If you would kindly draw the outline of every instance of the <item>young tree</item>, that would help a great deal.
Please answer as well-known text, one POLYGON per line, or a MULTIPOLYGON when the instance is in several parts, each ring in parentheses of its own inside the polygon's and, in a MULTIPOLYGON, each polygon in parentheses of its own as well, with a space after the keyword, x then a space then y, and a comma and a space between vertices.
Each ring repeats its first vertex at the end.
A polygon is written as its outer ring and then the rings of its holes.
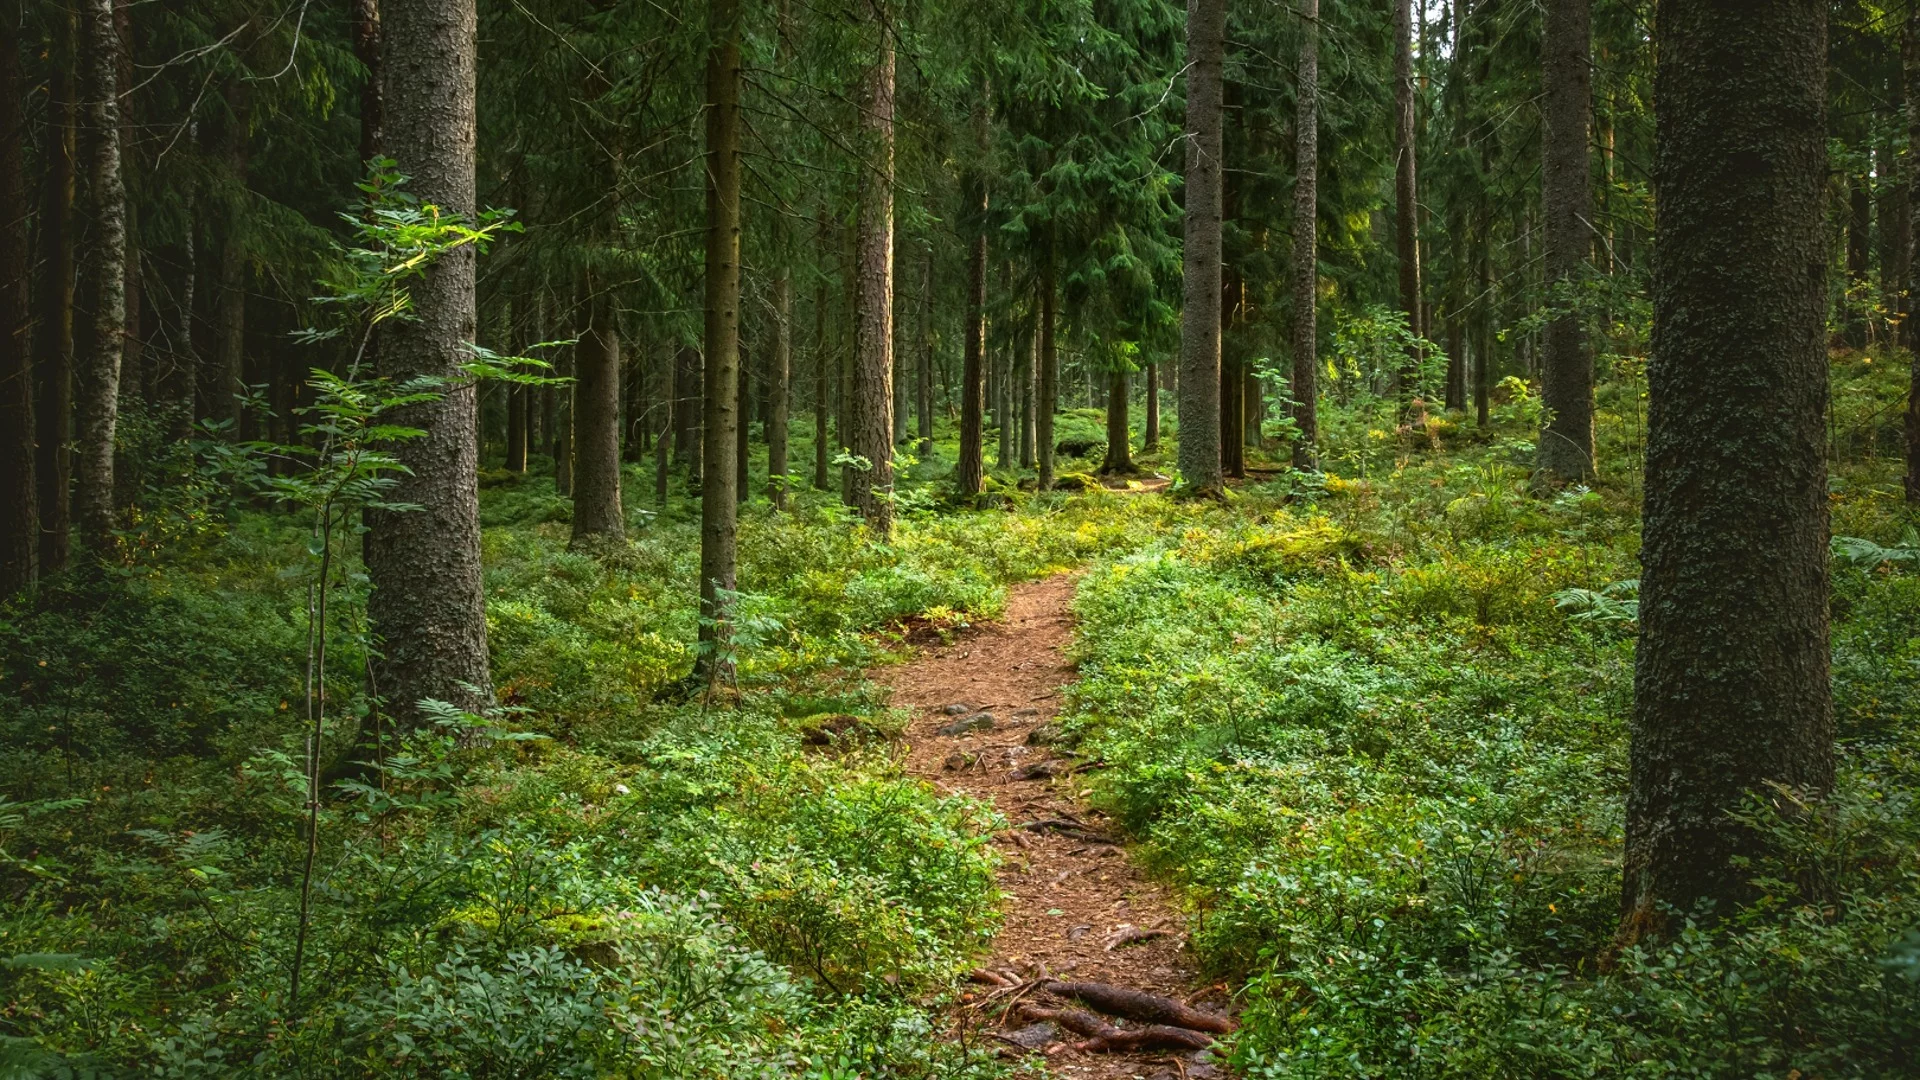
POLYGON ((1196 495, 1216 495, 1222 488, 1221 373, 1223 110, 1223 73, 1226 0, 1188 0, 1187 91, 1184 280, 1179 408, 1179 467, 1188 488, 1196 495))
POLYGON ((968 174, 965 190, 964 218, 968 234, 968 280, 964 318, 964 353, 961 389, 959 452, 955 475, 959 493, 973 496, 982 490, 984 472, 985 370, 985 320, 986 316, 988 183, 984 172, 987 147, 987 114, 984 87, 973 114, 976 144, 980 157, 968 174))
POLYGON ((1301 0, 1301 41, 1297 71, 1296 172, 1292 266, 1293 315, 1291 396, 1298 435, 1294 450, 1295 468, 1317 469, 1317 314, 1318 258, 1317 231, 1319 0, 1301 0))
MULTIPOLYGON (((705 355, 701 558, 700 563, 701 641, 714 645, 726 641, 731 594, 736 586, 737 499, 735 490, 736 400, 739 372, 739 305, 741 289, 741 8, 739 0, 710 0, 706 73, 706 203, 704 330, 705 355)), ((703 668, 710 676, 718 674, 724 662, 718 649, 704 654, 703 668)))
POLYGON ((1553 313, 1545 327, 1540 396, 1548 414, 1537 443, 1537 467, 1548 479, 1580 482, 1595 475, 1593 360, 1573 295, 1591 249, 1592 206, 1589 158, 1590 100, 1590 0, 1548 0, 1546 6, 1543 81, 1545 89, 1542 188, 1545 274, 1553 313))
POLYGON ((1750 794, 1781 799, 1776 783, 1812 799, 1832 784, 1834 725, 1829 685, 1826 412, 1826 9, 1822 0, 1734 6, 1717 0, 1661 0, 1657 9, 1654 188, 1661 227, 1655 238, 1643 563, 1623 895, 1623 941, 1663 932, 1665 904, 1684 912, 1702 900, 1737 901, 1750 891, 1736 857, 1757 851, 1762 839, 1732 816, 1750 794))
POLYGON ((40 529, 35 473, 35 430, 28 301, 31 267, 25 211, 27 204, 23 144, 26 86, 21 64, 21 0, 0 1, 0 207, 11 208, 0 212, 0 599, 32 587, 38 582, 40 529))
MULTIPOLYGON (((1411 49, 1413 33, 1412 0, 1396 0, 1394 17, 1395 53, 1394 81, 1395 155, 1395 230, 1400 305, 1416 340, 1425 334, 1422 303, 1416 153, 1416 100, 1411 49)), ((1410 344, 1401 380, 1403 397, 1413 395, 1414 372, 1420 357, 1418 344, 1410 344)))
POLYGON ((573 473, 572 493, 574 501, 572 541, 573 545, 624 538, 624 513, 622 508, 619 411, 620 393, 620 344, 614 318, 613 300, 602 280, 589 271, 582 284, 585 325, 574 348, 573 473))
POLYGON ((85 151, 88 167, 87 206, 93 229, 85 266, 89 296, 94 306, 88 354, 78 366, 75 483, 73 509, 85 546, 96 556, 104 556, 111 544, 116 515, 114 501, 114 453, 125 321, 126 199, 121 169, 118 70, 119 37, 115 26, 113 0, 88 0, 85 10, 85 77, 82 89, 88 131, 85 151))
POLYGON ((1042 254, 1040 290, 1036 333, 1038 337, 1037 370, 1035 377, 1035 423, 1037 488, 1050 491, 1055 480, 1055 450, 1054 421, 1058 406, 1058 386, 1059 364, 1056 336, 1058 313, 1057 267, 1054 248, 1050 245, 1042 254))
MULTIPOLYGON (((478 517, 478 395, 463 374, 476 333, 475 250, 469 244, 443 254, 411 290, 413 318, 389 321, 381 337, 377 358, 381 373, 398 381, 423 375, 447 380, 446 391, 435 399, 395 411, 394 422, 427 432, 395 451, 405 468, 391 499, 422 508, 413 512, 371 510, 366 515, 365 561, 372 588, 366 613, 380 649, 376 685, 404 724, 420 723, 417 703, 432 698, 478 712, 491 698, 478 517)), ((418 200, 469 220, 475 213, 475 0, 387 0, 383 13, 384 55, 392 61, 382 65, 387 150, 418 200)))
POLYGON ((41 209, 38 223, 40 278, 34 305, 37 326, 32 367, 35 384, 36 459, 35 471, 40 519, 40 569, 43 574, 55 574, 66 567, 70 550, 70 498, 74 341, 74 208, 76 172, 75 109, 72 72, 75 58, 76 20, 73 9, 61 5, 51 13, 52 31, 48 49, 47 107, 42 152, 41 209))
POLYGON ((776 271, 772 285, 772 313, 774 336, 767 378, 769 399, 767 431, 769 480, 768 494, 775 508, 785 508, 787 500, 788 445, 792 320, 791 268, 783 262, 776 271))
POLYGON ((853 365, 852 436, 848 448, 867 464, 851 471, 851 503, 880 538, 889 537, 892 527, 893 368, 895 51, 892 22, 883 0, 866 0, 872 29, 878 35, 877 56, 866 73, 861 97, 862 147, 868 159, 862 162, 856 251, 855 355, 853 365))

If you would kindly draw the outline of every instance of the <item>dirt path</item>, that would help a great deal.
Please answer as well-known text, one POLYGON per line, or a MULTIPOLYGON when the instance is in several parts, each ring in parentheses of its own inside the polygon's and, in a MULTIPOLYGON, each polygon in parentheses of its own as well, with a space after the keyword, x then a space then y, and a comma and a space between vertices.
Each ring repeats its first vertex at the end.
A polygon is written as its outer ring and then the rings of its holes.
POLYGON ((872 671, 872 679, 892 689, 892 702, 916 712, 907 733, 907 771, 946 789, 992 802, 1014 827, 995 840, 1005 859, 999 878, 1007 897, 1004 926, 982 970, 1012 974, 1016 990, 982 985, 957 1019, 1014 1054, 1025 1053, 1007 1038, 1035 1044, 1057 1075, 1092 1080, 1173 1080, 1224 1075, 1204 1053, 1175 1055, 1165 1050, 1118 1053, 1081 1052, 1072 1046, 1084 1036, 1033 1026, 1014 1014, 996 1023, 1010 998, 1054 1008, 1066 1003, 1029 984, 1043 978, 1107 983, 1179 999, 1219 1011, 1219 992, 1199 986, 1185 947, 1182 920, 1164 892, 1136 871, 1123 848, 1105 841, 1109 826, 1076 799, 1072 774, 1033 776, 1070 763, 1029 738, 1055 716, 1060 704, 1060 688, 1075 678, 1064 652, 1072 637, 1072 579, 1062 575, 1012 588, 1004 621, 972 629, 950 644, 923 646, 909 662, 872 671))

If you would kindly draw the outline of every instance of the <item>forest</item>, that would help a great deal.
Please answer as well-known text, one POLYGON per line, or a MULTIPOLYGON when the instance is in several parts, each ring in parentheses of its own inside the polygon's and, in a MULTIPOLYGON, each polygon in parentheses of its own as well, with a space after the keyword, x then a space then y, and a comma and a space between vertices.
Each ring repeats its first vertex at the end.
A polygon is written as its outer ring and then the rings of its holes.
POLYGON ((803 1078, 807 1079, 1920 1078, 1920 0, 0 0, 0 1078, 803 1078))

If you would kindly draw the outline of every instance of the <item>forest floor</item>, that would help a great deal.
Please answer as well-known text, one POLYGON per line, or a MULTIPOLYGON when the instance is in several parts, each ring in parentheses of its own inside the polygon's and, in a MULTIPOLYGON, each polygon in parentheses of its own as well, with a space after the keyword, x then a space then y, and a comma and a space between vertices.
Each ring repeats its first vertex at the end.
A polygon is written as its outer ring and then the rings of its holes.
MULTIPOLYGON (((1003 620, 971 628, 951 641, 919 648, 907 663, 875 669, 870 677, 891 690, 893 705, 912 708, 905 765, 908 774, 993 805, 1011 824, 995 841, 1002 855, 1003 923, 991 956, 981 963, 980 986, 957 1008, 953 1026, 965 1037, 985 1036, 1009 1054, 1040 1053, 1055 1074, 1097 1080, 1200 1078, 1225 1075, 1207 1051, 1087 1052, 1076 1047, 1085 1037, 1024 1015, 1031 1009, 1085 1008, 1047 990, 1047 980, 1099 983, 1185 1001, 1205 1012, 1223 1012, 1225 987, 1201 985, 1183 933, 1184 923, 1166 891, 1137 870, 1101 815, 1085 807, 1077 795, 1072 760, 1047 748, 1064 687, 1076 677, 1065 650, 1072 640, 1074 579, 1064 574, 1010 588, 1003 620)), ((1106 1021, 1136 1031, 1140 1025, 1106 1021)))

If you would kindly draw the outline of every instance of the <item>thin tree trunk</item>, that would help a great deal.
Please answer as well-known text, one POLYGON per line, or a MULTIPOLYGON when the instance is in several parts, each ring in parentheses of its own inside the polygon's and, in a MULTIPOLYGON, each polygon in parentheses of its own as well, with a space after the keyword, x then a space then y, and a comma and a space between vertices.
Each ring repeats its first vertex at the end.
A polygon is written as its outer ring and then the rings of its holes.
MULTIPOLYGON (((410 470, 393 490, 394 501, 419 505, 417 512, 368 511, 365 561, 372 586, 367 615, 381 652, 376 679, 397 717, 417 722, 416 704, 427 697, 477 711, 491 699, 477 497, 477 392, 460 374, 476 331, 475 254, 469 246, 442 255, 411 288, 414 319, 387 323, 379 346, 380 372, 396 380, 423 375, 452 380, 439 399, 406 407, 391 418, 428 433, 397 448, 396 455, 410 470)), ((386 55, 408 59, 383 69, 388 148, 414 195, 448 213, 470 218, 474 214, 475 62, 476 13, 473 0, 389 0, 383 25, 386 55)))
MULTIPOLYGON (((576 380, 562 386, 558 395, 551 436, 551 453, 554 463, 555 492, 565 498, 574 495, 574 473, 575 457, 574 434, 577 406, 576 401, 580 391, 576 380)), ((572 354, 564 354, 556 359, 556 375, 571 380, 576 376, 576 367, 572 354)))
MULTIPOLYGON (((130 385, 134 397, 147 396, 150 385, 144 351, 141 254, 137 245, 137 201, 127 198, 124 211, 126 242, 123 295, 125 318, 121 341, 122 397, 130 385)), ((115 61, 120 125, 119 140, 123 189, 136 168, 133 153, 135 130, 131 96, 134 80, 131 0, 115 0, 115 61)), ((117 468, 116 504, 123 508, 131 503, 128 469, 117 468)))
POLYGON ((51 12, 53 39, 50 44, 46 139, 40 163, 44 173, 39 227, 41 280, 34 309, 38 326, 33 359, 37 437, 35 471, 40 519, 40 573, 55 574, 66 567, 70 550, 70 496, 74 343, 74 210, 76 167, 74 72, 77 32, 75 11, 62 5, 51 12))
POLYGON ((675 392, 676 372, 678 365, 676 350, 668 350, 663 354, 660 378, 662 389, 662 405, 658 438, 655 447, 655 505, 664 510, 669 495, 672 460, 673 433, 676 429, 678 412, 682 407, 675 392))
MULTIPOLYGON (((1396 0, 1394 20, 1395 48, 1395 218, 1399 297, 1409 330, 1418 338, 1423 335, 1417 189, 1415 91, 1413 79, 1411 45, 1413 29, 1411 0, 1396 0)), ((1403 399, 1415 394, 1420 353, 1417 345, 1410 347, 1400 379, 1403 399)))
POLYGON ((737 505, 744 505, 750 496, 750 436, 752 408, 752 358, 754 350, 744 345, 738 351, 738 370, 736 382, 735 437, 735 497, 737 505))
POLYGON ((965 216, 973 220, 966 223, 972 234, 970 240, 968 290, 966 299, 958 461, 955 474, 958 493, 969 496, 981 493, 984 473, 985 353, 985 311, 987 276, 987 237, 988 185, 982 172, 988 141, 985 87, 975 105, 973 118, 978 158, 967 179, 965 216))
POLYGON ((1296 171, 1291 286, 1293 304, 1291 397, 1298 434, 1293 453, 1293 466, 1303 470, 1317 469, 1318 332, 1317 327, 1317 262, 1318 84, 1319 0, 1300 0, 1302 37, 1297 68, 1296 171))
POLYGON ((381 153, 384 112, 382 93, 380 0, 352 0, 352 32, 355 57, 369 73, 360 91, 360 128, 359 155, 362 167, 381 153))
POLYGON ((791 268, 783 262, 776 272, 772 285, 774 330, 773 349, 767 374, 767 386, 769 398, 766 432, 769 476, 768 495, 776 509, 784 509, 787 504, 788 440, 791 368, 792 320, 791 268))
POLYGON ((1158 452, 1160 444, 1159 368, 1157 364, 1148 364, 1145 368, 1145 414, 1142 451, 1146 453, 1158 452))
POLYGON ((1588 263, 1592 198, 1589 155, 1591 108, 1590 65, 1590 0, 1547 0, 1543 74, 1545 91, 1542 177, 1546 280, 1554 315, 1546 324, 1540 391, 1547 415, 1538 439, 1537 468, 1549 479, 1583 483, 1595 475, 1593 359, 1573 294, 1588 263))
POLYGON ((1920 182, 1920 162, 1916 162, 1912 149, 1920 138, 1920 8, 1910 8, 1901 39, 1901 71, 1898 94, 1907 133, 1909 152, 1898 157, 1895 172, 1898 181, 1892 220, 1883 224, 1883 231, 1891 232, 1895 256, 1892 275, 1894 286, 1894 308, 1900 318, 1895 342, 1913 350, 1920 342, 1920 327, 1914 318, 1920 311, 1915 299, 1913 278, 1915 234, 1912 217, 1916 184, 1920 182))
POLYGON ((26 86, 21 64, 21 0, 0 0, 0 601, 38 585, 40 536, 39 495, 36 485, 34 394, 31 360, 29 295, 31 262, 26 222, 27 200, 23 144, 26 86))
POLYGON ((120 160, 117 74, 119 43, 112 0, 87 0, 86 81, 82 96, 87 115, 88 208, 93 227, 86 268, 88 291, 94 305, 89 353, 78 366, 76 442, 80 452, 75 462, 73 513, 84 543, 96 556, 106 557, 116 519, 114 497, 114 451, 125 318, 126 201, 120 160))
POLYGON ((1870 271, 1871 257, 1872 200, 1866 176, 1854 176, 1849 181, 1849 218, 1847 234, 1847 267, 1848 289, 1844 312, 1844 334, 1847 345, 1860 350, 1867 346, 1867 322, 1862 304, 1870 271))
POLYGON ((1014 366, 1014 349, 1010 340, 1007 348, 997 353, 994 364, 995 376, 993 391, 997 428, 997 450, 996 467, 1003 470, 1013 467, 1017 448, 1014 433, 1012 370, 1014 366))
POLYGON ((727 640, 736 575, 737 516, 735 454, 736 397, 739 374, 739 327, 741 223, 741 10, 739 0, 710 0, 706 133, 705 354, 701 563, 700 567, 701 640, 715 649, 703 655, 701 668, 710 678, 724 675, 731 664, 719 650, 727 640))
POLYGON ((1659 229, 1655 242, 1642 583, 1627 813, 1622 941, 1673 931, 1663 905, 1686 914, 1701 900, 1719 901, 1719 912, 1751 895, 1750 872, 1735 861, 1763 850, 1764 838, 1732 817, 1751 796, 1780 800, 1777 783, 1813 800, 1832 785, 1835 726, 1829 684, 1827 471, 1823 450, 1826 405, 1824 185, 1826 177, 1826 4, 1820 0, 1734 6, 1711 0, 1662 0, 1657 10, 1654 187, 1659 229))
POLYGON ((862 173, 856 259, 857 289, 851 451, 868 462, 864 468, 850 470, 852 503, 878 538, 890 536, 893 522, 893 278, 895 51, 892 27, 880 0, 868 0, 871 25, 879 36, 877 58, 866 75, 861 114, 867 160, 862 173))
MULTIPOLYGON (((1238 269, 1227 265, 1223 268, 1222 323, 1224 330, 1222 363, 1220 369, 1220 423, 1221 469, 1225 477, 1245 477, 1245 465, 1243 429, 1245 420, 1242 342, 1237 331, 1240 314, 1243 285, 1238 269)), ((1227 203, 1232 205, 1231 186, 1229 186, 1227 203)))
MULTIPOLYGON (((1221 241, 1223 124, 1222 89, 1226 0, 1189 0, 1187 32, 1187 84, 1184 285, 1179 406, 1179 467, 1185 484, 1195 495, 1215 495, 1222 489, 1222 404, 1220 400, 1222 260, 1221 241)), ((1043 461, 1050 457, 1050 446, 1042 446, 1043 461)))
POLYGON ((830 351, 826 339, 826 314, 828 299, 827 287, 823 276, 817 285, 815 301, 815 325, 813 343, 815 362, 814 392, 815 452, 813 488, 824 491, 830 489, 830 444, 829 417, 831 401, 831 388, 829 368, 830 351))
POLYGON ((582 283, 586 324, 575 347, 573 510, 572 542, 574 546, 624 538, 621 480, 619 404, 620 398, 620 344, 613 314, 611 297, 591 272, 582 283))
POLYGON ((248 184, 249 166, 248 131, 251 108, 251 91, 247 84, 235 82, 226 95, 230 112, 224 146, 228 177, 235 190, 223 225, 222 246, 217 283, 216 347, 215 364, 221 376, 219 416, 229 420, 228 437, 235 439, 249 438, 252 419, 243 405, 247 387, 245 375, 246 249, 242 242, 243 196, 248 184))
POLYGON ((1016 343, 1016 369, 1014 377, 1016 402, 1014 410, 1018 433, 1018 463, 1020 468, 1031 468, 1036 466, 1034 427, 1035 381, 1038 352, 1037 333, 1028 333, 1024 342, 1016 343))
POLYGON ((1050 491, 1054 484, 1056 443, 1054 422, 1058 399, 1058 375, 1059 365, 1055 333, 1056 329, 1057 286, 1051 244, 1042 258, 1038 326, 1039 345, 1035 411, 1037 488, 1050 491))
POLYGON ((1100 471, 1108 475, 1124 475, 1138 472, 1131 454, 1129 405, 1130 387, 1129 373, 1125 368, 1116 366, 1109 375, 1106 416, 1107 448, 1100 471))
POLYGON ((920 323, 918 339, 918 362, 916 368, 916 426, 919 443, 918 452, 922 457, 931 456, 933 448, 934 378, 933 291, 933 250, 929 243, 922 266, 920 323))

